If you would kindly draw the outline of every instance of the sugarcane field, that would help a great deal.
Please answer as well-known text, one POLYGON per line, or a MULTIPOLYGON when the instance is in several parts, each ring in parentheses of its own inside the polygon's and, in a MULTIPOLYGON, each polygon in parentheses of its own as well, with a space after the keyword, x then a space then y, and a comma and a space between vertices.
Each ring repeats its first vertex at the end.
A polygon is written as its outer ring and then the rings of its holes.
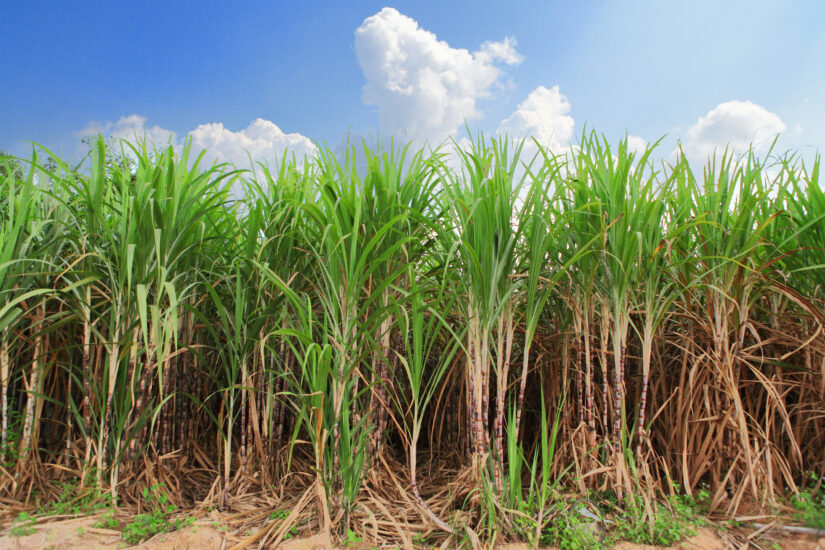
POLYGON ((219 2, 214 0, 71 2, 31 0, 2 6, 0 22, 0 550, 825 550, 825 186, 820 153, 825 149, 825 4, 814 0, 730 2, 397 1, 219 2))
POLYGON ((407 547, 481 546, 515 541, 566 548, 601 547, 621 540, 669 545, 716 525, 721 539, 739 541, 737 526, 786 522, 822 534, 825 437, 825 255, 825 198, 818 169, 784 155, 772 160, 722 155, 699 167, 683 158, 656 168, 647 149, 638 155, 591 132, 574 152, 559 156, 540 146, 527 158, 522 141, 480 137, 467 149, 445 147, 431 152, 399 146, 385 150, 354 144, 337 158, 330 150, 251 173, 201 163, 187 146, 180 153, 122 141, 113 152, 101 138, 92 144, 87 173, 37 149, 30 159, 5 159, 2 183, 2 476, 0 482, 6 541, 42 532, 54 518, 94 517, 89 530, 135 544, 159 532, 211 529, 226 548, 266 548, 319 534, 325 544, 407 547))

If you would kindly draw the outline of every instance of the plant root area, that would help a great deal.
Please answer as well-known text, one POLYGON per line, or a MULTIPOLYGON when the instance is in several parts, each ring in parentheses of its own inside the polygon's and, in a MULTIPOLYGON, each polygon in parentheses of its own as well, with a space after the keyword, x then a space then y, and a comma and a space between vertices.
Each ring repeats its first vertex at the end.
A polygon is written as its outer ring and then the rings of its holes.
MULTIPOLYGON (((163 467, 163 460, 153 466, 149 462, 138 476, 141 482, 128 485, 164 487, 154 494, 125 491, 119 495, 117 507, 101 489, 78 487, 77 477, 62 469, 42 468, 40 476, 28 478, 27 498, 0 496, 0 550, 11 549, 91 550, 116 548, 245 550, 279 548, 290 550, 375 550, 382 549, 405 550, 461 548, 468 550, 492 549, 527 550, 531 548, 505 527, 498 529, 492 540, 471 529, 473 511, 463 511, 457 504, 474 502, 467 470, 454 470, 444 467, 425 468, 428 490, 422 494, 428 506, 457 529, 452 535, 440 530, 423 516, 406 481, 394 472, 403 471, 403 464, 383 458, 382 467, 371 469, 344 533, 325 534, 310 470, 305 457, 296 457, 292 472, 277 481, 262 482, 254 472, 234 478, 225 504, 217 490, 217 473, 213 468, 192 469, 163 467)), ((825 532, 799 527, 794 508, 775 510, 773 516, 752 500, 743 501, 733 524, 730 517, 713 513, 683 532, 679 542, 663 547, 623 541, 621 536, 606 539, 603 526, 599 539, 576 538, 569 529, 560 550, 636 550, 660 548, 706 549, 825 550, 825 532), (808 529, 808 533, 791 532, 795 529, 808 529)), ((583 501, 573 492, 558 498, 574 503, 583 501)), ((577 528, 597 532, 596 523, 580 523, 577 528)), ((557 511, 547 526, 565 521, 557 511)), ((540 543, 539 548, 560 548, 551 544, 540 543)))

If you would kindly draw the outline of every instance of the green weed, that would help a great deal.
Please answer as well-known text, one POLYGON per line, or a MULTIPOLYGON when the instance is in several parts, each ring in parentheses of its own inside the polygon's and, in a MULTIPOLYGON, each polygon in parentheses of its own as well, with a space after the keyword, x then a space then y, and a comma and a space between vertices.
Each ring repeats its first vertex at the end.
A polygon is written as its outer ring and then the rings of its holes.
POLYGON ((115 517, 115 513, 112 509, 104 513, 98 521, 94 523, 94 527, 99 528, 112 529, 116 529, 120 526, 119 522, 115 517))
POLYGON ((284 510, 278 509, 280 510, 275 510, 269 514, 269 520, 273 520, 278 519, 283 520, 287 518, 289 514, 289 510, 284 510))
POLYGON ((102 509, 109 508, 113 503, 111 495, 103 491, 94 485, 81 489, 79 485, 79 480, 76 479, 57 483, 61 491, 57 499, 48 503, 37 503, 37 516, 66 515, 82 516, 92 514, 102 509))
POLYGON ((22 435, 23 415, 17 411, 11 410, 8 414, 8 425, 6 437, 4 441, 0 441, 0 465, 6 469, 12 469, 18 460, 20 449, 19 441, 22 435))
MULTIPOLYGON (((279 520, 283 521, 288 517, 290 512, 284 509, 276 509, 271 512, 269 516, 269 520, 279 520)), ((291 529, 284 534, 283 539, 286 540, 290 539, 298 535, 299 532, 297 526, 293 526, 291 529)))
POLYGON ((548 507, 547 516, 550 520, 547 525, 542 531, 539 542, 544 545, 553 545, 558 547, 562 550, 583 550, 588 549, 597 550, 606 548, 603 530, 603 526, 597 521, 582 515, 559 499, 548 507))
POLYGON ((791 503, 796 510, 794 517, 799 520, 805 523, 806 526, 818 529, 825 529, 825 489, 822 484, 818 482, 815 474, 810 475, 815 484, 814 488, 809 488, 801 491, 796 495, 791 498, 791 503))
POLYGON ((350 529, 347 529, 345 538, 343 542, 344 545, 347 546, 362 542, 363 539, 350 529))
POLYGON ((177 511, 177 506, 168 502, 168 495, 162 490, 163 484, 159 484, 143 490, 142 497, 150 509, 148 513, 138 515, 128 524, 124 528, 122 537, 125 541, 132 544, 136 544, 159 533, 174 531, 193 524, 196 519, 192 517, 170 519, 170 515, 177 511))
POLYGON ((649 517, 641 499, 637 498, 630 499, 629 504, 617 515, 615 533, 619 538, 633 543, 669 546, 696 534, 696 528, 700 527, 706 523, 705 518, 698 512, 699 504, 707 500, 708 494, 702 490, 695 498, 689 495, 673 495, 668 498, 666 505, 657 505, 652 517, 649 517))
POLYGON ((13 537, 18 537, 31 535, 35 531, 33 527, 37 518, 24 511, 19 513, 17 517, 13 522, 9 534, 13 537))

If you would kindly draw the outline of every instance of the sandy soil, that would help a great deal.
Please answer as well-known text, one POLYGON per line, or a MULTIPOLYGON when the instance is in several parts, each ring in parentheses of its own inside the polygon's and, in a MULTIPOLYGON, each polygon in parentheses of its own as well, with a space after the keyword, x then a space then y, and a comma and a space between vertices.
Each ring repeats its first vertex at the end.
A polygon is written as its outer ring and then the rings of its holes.
MULTIPOLYGON (((14 537, 7 534, 0 535, 0 550, 77 550, 118 549, 129 547, 122 539, 121 531, 95 528, 94 524, 98 521, 98 517, 83 517, 74 519, 44 522, 35 525, 33 534, 20 537, 14 537)), ((174 550, 221 549, 224 544, 224 535, 210 525, 193 525, 175 532, 162 534, 131 548, 138 548, 144 550, 174 550)))
MULTIPOLYGON (((13 537, 6 534, 0 536, 0 550, 98 550, 120 549, 130 547, 122 540, 120 531, 95 528, 96 517, 85 517, 74 519, 51 521, 36 525, 34 534, 20 537, 13 537)), ((224 550, 232 547, 238 540, 233 537, 228 537, 211 525, 200 525, 196 524, 175 532, 159 535, 132 548, 147 550, 224 550)), ((672 547, 672 550, 724 550, 737 547, 722 539, 713 529, 702 529, 698 534, 672 547)), ((783 550, 825 550, 825 539, 797 536, 776 541, 783 550)), ((325 550, 324 537, 314 536, 283 542, 279 548, 283 550, 325 550)), ((620 543, 615 550, 663 550, 663 547, 620 543)), ((498 546, 498 550, 530 550, 527 544, 506 544, 498 546)), ((772 542, 759 541, 762 548, 772 548, 772 542)), ((369 545, 362 543, 354 550, 369 550, 369 545)))
MULTIPOLYGON (((672 550, 725 550, 741 548, 742 546, 731 541, 724 540, 714 529, 702 528, 698 534, 668 548, 672 550)), ((814 537, 794 536, 775 541, 784 550, 825 550, 825 537, 818 540, 814 537)), ((665 550, 666 547, 634 544, 626 541, 615 545, 614 550, 665 550)), ((498 550, 529 550, 529 545, 521 544, 509 544, 500 546, 498 550)), ((754 549, 761 547, 767 549, 772 548, 773 541, 759 540, 760 547, 749 546, 754 549)))

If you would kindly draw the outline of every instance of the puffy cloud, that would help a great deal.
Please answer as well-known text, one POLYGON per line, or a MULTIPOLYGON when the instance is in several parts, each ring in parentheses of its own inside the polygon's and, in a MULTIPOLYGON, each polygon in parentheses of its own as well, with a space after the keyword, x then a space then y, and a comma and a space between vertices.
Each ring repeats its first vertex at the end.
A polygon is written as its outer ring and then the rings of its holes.
POLYGON ((361 99, 367 104, 377 106, 381 128, 390 134, 437 144, 457 131, 465 121, 480 117, 476 102, 481 98, 490 97, 492 87, 499 82, 502 72, 497 64, 517 64, 523 58, 515 51, 516 40, 508 38, 500 42, 485 42, 479 51, 472 53, 465 49, 451 47, 447 42, 438 40, 435 34, 419 27, 417 22, 392 8, 384 8, 379 13, 367 18, 355 32, 355 49, 358 61, 366 80, 361 99))
POLYGON ((273 122, 259 118, 244 129, 237 132, 230 131, 220 122, 200 125, 189 134, 192 139, 192 147, 194 151, 206 150, 205 160, 210 161, 229 162, 239 167, 249 167, 249 155, 254 162, 273 162, 276 157, 281 158, 285 151, 300 159, 307 155, 312 155, 316 149, 310 139, 298 133, 285 133, 273 122))
POLYGON ((80 138, 92 137, 98 134, 111 137, 117 140, 123 139, 132 142, 145 139, 149 143, 153 144, 159 148, 175 142, 175 133, 157 125, 146 127, 146 118, 137 114, 120 117, 117 122, 91 122, 77 134, 80 138))
MULTIPOLYGON (((305 155, 313 155, 317 149, 310 139, 298 133, 285 133, 273 122, 259 118, 242 130, 235 132, 228 129, 220 122, 200 125, 188 134, 192 140, 192 152, 198 154, 205 149, 204 159, 208 164, 214 161, 231 163, 240 168, 250 168, 249 157, 254 162, 272 162, 286 153, 295 155, 300 161, 305 155)), ((172 131, 157 126, 147 127, 145 117, 135 114, 122 117, 116 122, 92 122, 76 134, 79 138, 90 137, 99 134, 118 140, 122 139, 132 142, 145 138, 148 144, 159 148, 171 144, 179 149, 182 143, 172 131)))
POLYGON ((780 117, 761 106, 748 101, 734 101, 722 103, 697 120, 688 130, 682 142, 683 150, 688 157, 703 161, 717 149, 721 152, 727 146, 741 153, 748 149, 751 145, 757 150, 768 146, 777 135, 785 131, 786 127, 780 117))
POLYGON ((507 134, 516 138, 534 138, 543 145, 549 147, 552 151, 560 153, 568 144, 573 135, 575 121, 569 114, 571 106, 566 97, 560 93, 559 86, 555 86, 549 89, 543 86, 539 86, 528 95, 526 99, 519 104, 515 112, 501 123, 497 131, 501 134, 507 134))

